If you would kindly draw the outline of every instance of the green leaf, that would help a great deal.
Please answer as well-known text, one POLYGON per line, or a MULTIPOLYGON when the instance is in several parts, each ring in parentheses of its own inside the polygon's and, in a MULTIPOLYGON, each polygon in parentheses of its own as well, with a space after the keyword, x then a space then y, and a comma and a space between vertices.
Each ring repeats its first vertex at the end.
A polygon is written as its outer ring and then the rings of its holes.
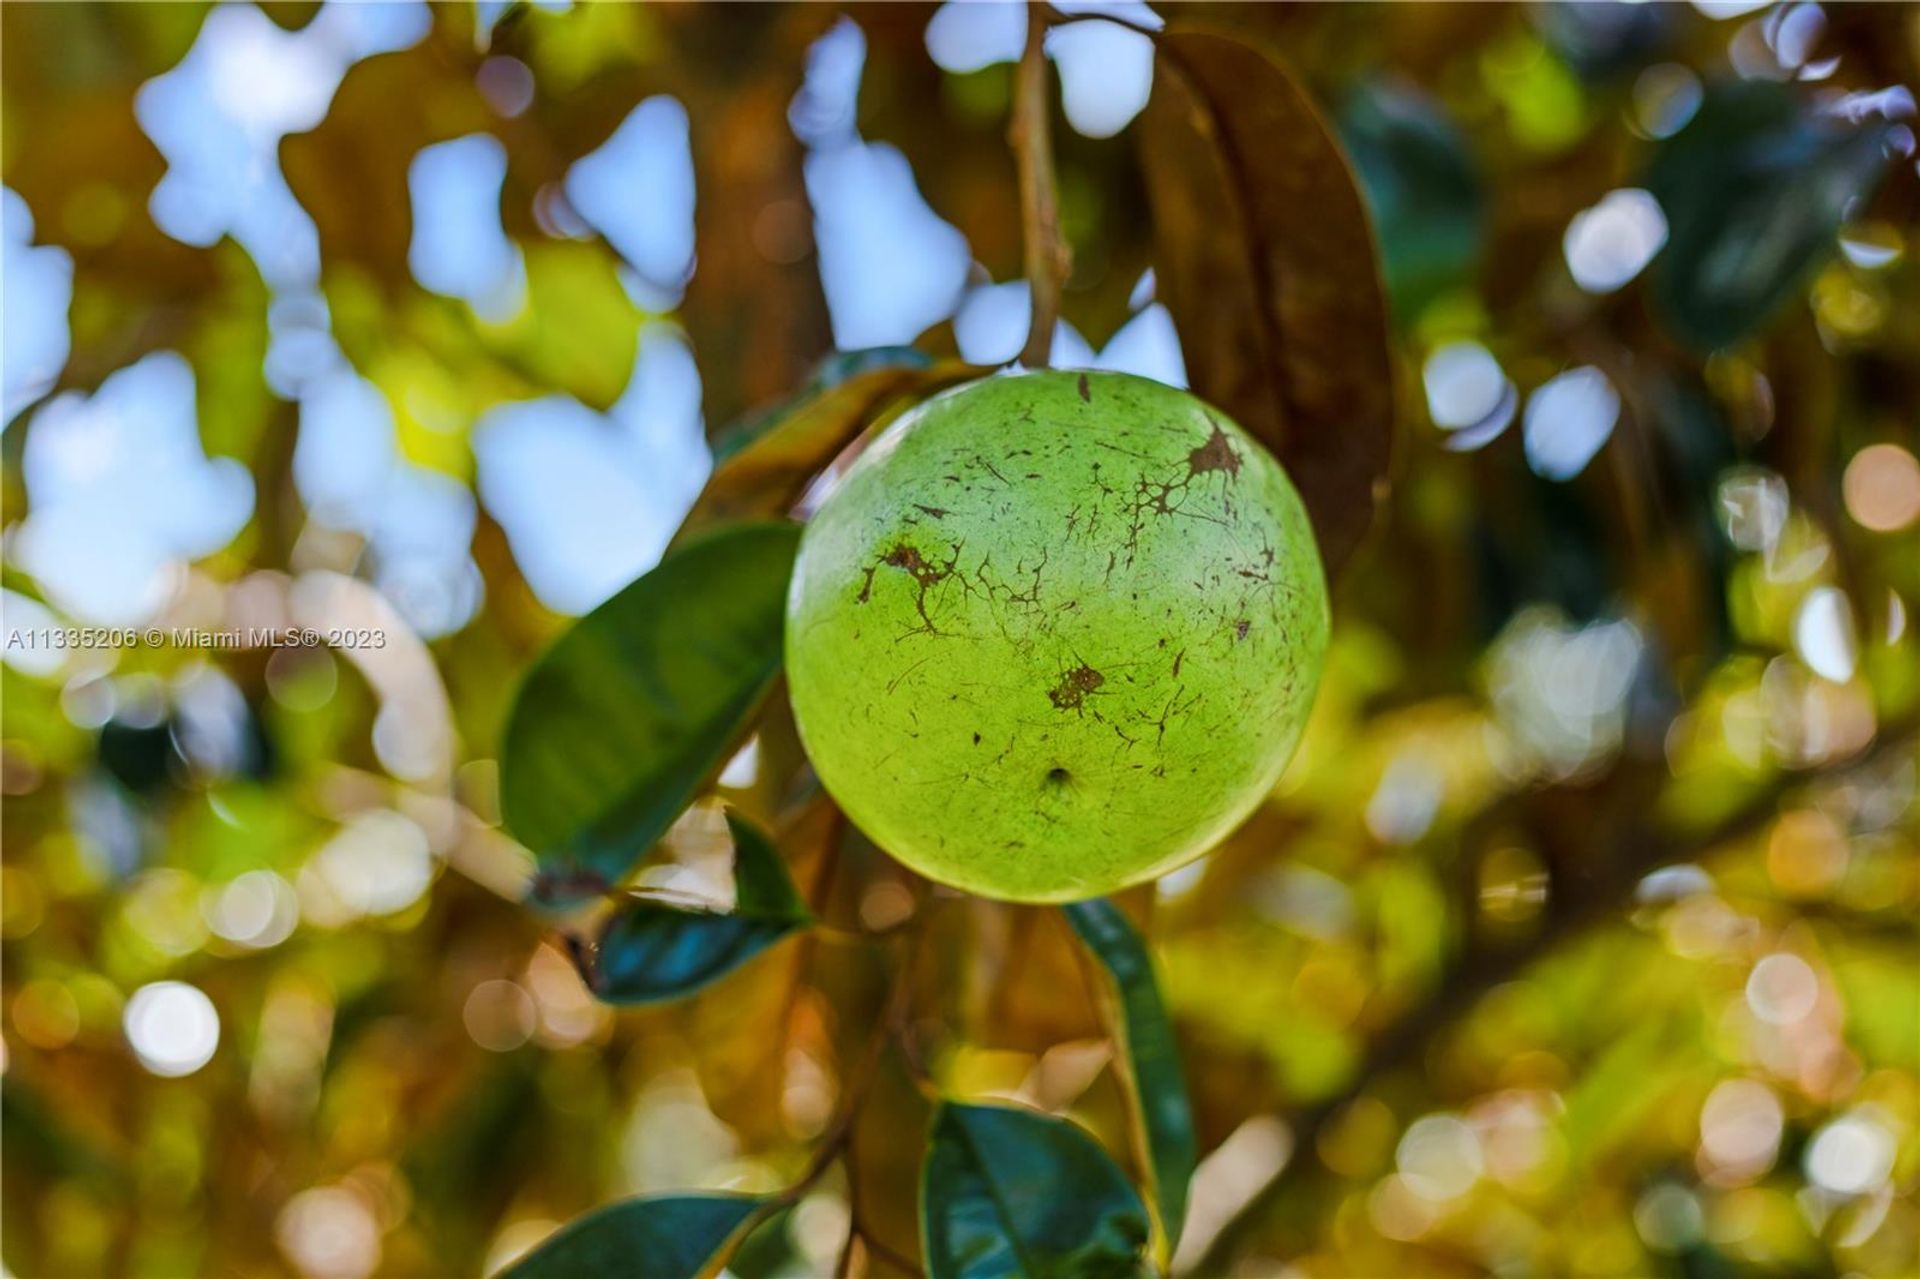
POLYGON ((793 885, 784 862, 767 836, 750 821, 729 810, 725 816, 735 847, 736 911, 769 917, 805 920, 810 912, 793 885))
POLYGON ((689 530, 722 520, 785 516, 803 496, 810 482, 865 430, 892 408, 917 401, 939 389, 978 376, 981 370, 955 361, 935 362, 911 348, 880 348, 873 351, 848 353, 823 364, 812 382, 794 398, 731 429, 717 445, 715 470, 682 527, 689 530))
POLYGON ((731 1251, 724 1273, 732 1279, 790 1279, 805 1274, 809 1262, 797 1245, 792 1227, 794 1207, 783 1207, 761 1217, 731 1251))
POLYGON ((501 1273, 501 1279, 692 1279, 704 1273, 710 1262, 766 1201, 747 1195, 651 1195, 618 1202, 578 1217, 501 1273))
POLYGON ((1300 84, 1275 59, 1233 38, 1181 28, 1177 22, 1157 38, 1154 88, 1142 122, 1141 149, 1154 223, 1156 276, 1181 338, 1194 391, 1230 414, 1280 459, 1308 509, 1330 578, 1364 535, 1389 470, 1394 402, 1388 312, 1367 208, 1334 135, 1300 84))
POLYGON ((728 819, 735 841, 736 910, 724 913, 678 907, 654 900, 636 899, 622 906, 606 923, 590 960, 582 965, 584 978, 598 998, 624 1006, 657 1003, 686 996, 722 977, 808 922, 810 915, 794 888, 778 853, 756 828, 729 812, 728 819))
POLYGON ((1141 936, 1121 910, 1110 901, 1097 899, 1065 905, 1063 910, 1079 937, 1103 964, 1113 982, 1122 1016, 1120 1027, 1131 1082, 1130 1097, 1146 1139, 1146 1166, 1151 1170, 1159 1219, 1170 1251, 1177 1242, 1185 1215, 1189 1186, 1196 1164, 1196 1137, 1177 1042, 1156 981, 1149 952, 1141 936))
POLYGON ((923 1245, 930 1279, 991 1279, 1019 1275, 1030 1279, 1119 1277, 1139 1274, 1149 1229, 1145 1206, 1122 1172, 1091 1137, 1069 1122, 1025 1109, 948 1102, 937 1109, 923 1166, 920 1202, 923 1245))
POLYGON ((1710 90, 1695 116, 1659 149, 1646 180, 1668 218, 1669 239, 1653 272, 1654 297, 1667 324, 1682 338, 1703 351, 1726 346, 1760 329, 1801 286, 1815 267, 1836 248, 1838 230, 1851 211, 1874 191, 1888 166, 1888 123, 1878 120, 1862 125, 1814 110, 1799 93, 1767 80, 1723 84, 1710 90))
POLYGON ((522 684, 510 715, 502 755, 502 806, 507 826, 539 859, 535 899, 556 903, 592 895, 619 880, 666 830, 724 761, 777 675, 780 663, 785 591, 800 531, 794 524, 762 523, 727 527, 686 545, 575 624, 535 664, 522 684))

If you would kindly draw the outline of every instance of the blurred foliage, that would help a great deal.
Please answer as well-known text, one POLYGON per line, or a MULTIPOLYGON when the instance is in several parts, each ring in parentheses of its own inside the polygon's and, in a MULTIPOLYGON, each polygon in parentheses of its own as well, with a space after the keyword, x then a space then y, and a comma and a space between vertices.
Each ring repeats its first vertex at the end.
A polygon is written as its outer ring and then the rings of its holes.
MULTIPOLYGON (((667 560, 576 626, 539 603, 508 534, 483 505, 469 539, 485 599, 461 627, 422 640, 380 587, 377 549, 307 511, 292 473, 301 412, 268 377, 284 313, 247 250, 172 239, 148 205, 167 165, 136 116, 142 86, 186 57, 209 9, 160 3, 0 6, 0 177, 72 263, 71 352, 44 394, 85 391, 156 350, 192 364, 200 444, 252 475, 253 513, 230 544, 183 567, 158 625, 297 627, 322 614, 383 632, 387 647, 149 644, 4 656, 0 899, 4 1264, 14 1275, 483 1274, 694 1272, 721 1248, 736 1276, 1123 1273, 1141 1261, 1193 1275, 1913 1275, 1920 1266, 1920 823, 1915 816, 1920 580, 1920 283, 1912 122, 1920 23, 1912 6, 1778 4, 1721 18, 1678 4, 1174 7, 1147 114, 1111 140, 1056 129, 1064 219, 1075 251, 1064 314, 1099 349, 1139 311, 1145 270, 1176 319, 1193 383, 1277 444, 1303 479, 1340 573, 1333 649, 1307 741, 1272 800, 1210 857, 1153 885, 1068 913, 987 902, 924 884, 868 843, 810 783, 767 642, 791 534, 711 526, 786 516, 867 428, 971 372, 946 321, 908 348, 834 354, 792 104, 816 42, 844 13, 865 35, 858 128, 904 154, 929 205, 964 234, 981 282, 1018 276, 1022 235, 1007 144, 1008 66, 944 72, 927 57, 930 5, 437 6, 423 40, 352 63, 322 118, 277 146, 289 188, 315 225, 331 333, 390 410, 404 457, 467 486, 477 418, 498 404, 561 392, 608 411, 628 387, 637 335, 666 324, 692 346, 716 468, 667 560), (696 194, 695 267, 681 298, 634 288, 613 245, 555 220, 568 167, 653 94, 685 106, 696 194), (408 169, 421 148, 482 131, 507 153, 500 218, 524 258, 526 304, 502 322, 415 282, 408 169), (489 58, 531 70, 526 109, 501 113, 478 85, 489 58)), ((9 633, 53 609, 18 557, 31 409, 3 437, 9 633)), ((272 4, 280 31, 304 30, 319 6, 272 4)))

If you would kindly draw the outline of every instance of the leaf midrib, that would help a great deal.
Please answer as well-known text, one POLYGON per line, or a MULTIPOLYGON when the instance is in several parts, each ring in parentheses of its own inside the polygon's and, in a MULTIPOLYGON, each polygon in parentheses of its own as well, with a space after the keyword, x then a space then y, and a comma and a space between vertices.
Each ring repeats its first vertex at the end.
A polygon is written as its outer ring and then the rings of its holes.
POLYGON ((1025 1275, 1036 1276, 1041 1273, 1024 1246, 1008 1201, 994 1177, 968 1122, 957 1112, 949 1110, 948 1115, 950 1121, 957 1130, 969 1156, 987 1189, 988 1197, 1002 1223, 1005 1233, 1025 1275))

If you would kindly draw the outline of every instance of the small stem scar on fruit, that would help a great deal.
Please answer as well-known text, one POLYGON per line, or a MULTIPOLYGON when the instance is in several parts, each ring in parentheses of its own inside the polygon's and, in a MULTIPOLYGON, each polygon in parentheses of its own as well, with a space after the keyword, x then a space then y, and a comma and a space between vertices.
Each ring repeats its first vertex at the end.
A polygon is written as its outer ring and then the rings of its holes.
POLYGON ((1046 5, 1036 2, 1029 5, 1026 43, 1016 70, 1009 141, 1016 157, 1021 205, 1025 269, 1030 289, 1031 307, 1030 329, 1019 361, 1028 369, 1048 368, 1052 337, 1060 315, 1060 292, 1072 266, 1070 249, 1060 232, 1056 180, 1050 133, 1050 100, 1044 43, 1048 25, 1046 5))

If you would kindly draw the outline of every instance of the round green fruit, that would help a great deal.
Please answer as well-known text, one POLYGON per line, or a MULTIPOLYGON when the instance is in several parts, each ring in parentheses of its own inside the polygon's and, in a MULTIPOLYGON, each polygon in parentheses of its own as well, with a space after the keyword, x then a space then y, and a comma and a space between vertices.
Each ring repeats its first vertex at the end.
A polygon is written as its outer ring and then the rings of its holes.
POLYGON ((1321 671, 1330 626, 1323 572, 1303 504, 1277 461, 1232 422, 1190 394, 1126 374, 1060 371, 991 377, 932 398, 885 428, 822 505, 804 532, 788 598, 785 663, 802 742, 828 792, 874 842, 931 879, 988 896, 1035 902, 1083 899, 1160 875, 1203 853, 1244 819, 1276 783, 1299 739, 1321 671))

